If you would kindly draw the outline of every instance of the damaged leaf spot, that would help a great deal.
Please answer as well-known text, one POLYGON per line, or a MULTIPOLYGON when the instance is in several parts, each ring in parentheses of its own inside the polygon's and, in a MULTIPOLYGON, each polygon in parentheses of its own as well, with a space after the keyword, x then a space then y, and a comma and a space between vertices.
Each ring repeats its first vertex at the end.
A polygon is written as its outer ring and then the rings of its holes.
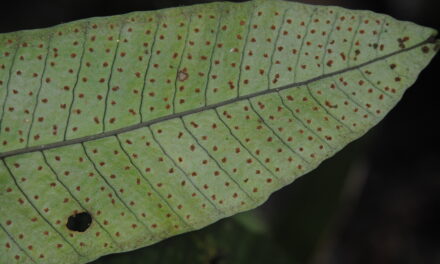
POLYGON ((179 71, 178 74, 178 80, 183 82, 184 81, 188 79, 189 75, 187 73, 183 71, 179 71))
POLYGON ((425 46, 422 47, 422 52, 426 54, 430 52, 430 51, 429 47, 425 46))
POLYGON ((69 230, 73 231, 82 232, 86 231, 90 226, 92 222, 92 216, 87 212, 82 212, 69 216, 66 226, 69 230))

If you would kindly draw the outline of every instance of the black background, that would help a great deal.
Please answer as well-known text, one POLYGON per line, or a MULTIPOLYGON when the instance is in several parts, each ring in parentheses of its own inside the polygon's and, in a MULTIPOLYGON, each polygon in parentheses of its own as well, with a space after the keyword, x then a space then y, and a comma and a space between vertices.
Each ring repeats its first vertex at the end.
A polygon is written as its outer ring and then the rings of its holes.
MULTIPOLYGON (((440 263, 440 136, 438 125, 440 118, 438 108, 440 104, 439 89, 440 59, 438 55, 429 66, 423 71, 415 85, 407 91, 402 100, 378 126, 373 129, 364 137, 351 144, 333 158, 325 162, 320 168, 278 192, 260 209, 271 226, 272 236, 284 251, 293 251, 295 261, 302 263, 399 263, 440 263), (315 232, 307 232, 310 222, 315 232), (333 187, 332 178, 337 179, 333 187), (318 221, 320 217, 327 220, 318 221), (286 237, 300 238, 295 240, 286 237), (304 245, 310 245, 306 250, 304 245)), ((152 10, 209 1, 183 0, 129 0, 119 1, 87 0, 46 1, 3 1, 0 5, 0 32, 45 27, 83 18, 120 14, 132 11, 152 10)), ((331 0, 327 1, 303 0, 308 3, 334 5, 357 9, 366 9, 391 15, 397 19, 410 20, 422 25, 440 29, 440 2, 436 0, 331 0)))

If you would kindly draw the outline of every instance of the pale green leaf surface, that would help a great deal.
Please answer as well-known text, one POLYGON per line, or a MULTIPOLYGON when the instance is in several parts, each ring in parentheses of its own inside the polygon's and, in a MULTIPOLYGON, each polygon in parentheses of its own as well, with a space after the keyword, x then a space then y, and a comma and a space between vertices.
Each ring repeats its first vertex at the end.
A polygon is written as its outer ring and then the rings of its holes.
POLYGON ((435 30, 367 11, 354 11, 336 7, 311 6, 292 2, 258 0, 244 3, 214 3, 77 21, 45 29, 0 34, 0 249, 0 263, 85 263, 107 254, 139 248, 181 233, 201 228, 220 219, 255 207, 264 202, 270 194, 311 170, 379 122, 397 102, 438 50, 439 42, 434 39, 435 30), (92 224, 84 233, 68 230, 66 223, 69 216, 85 211, 93 216, 92 224))

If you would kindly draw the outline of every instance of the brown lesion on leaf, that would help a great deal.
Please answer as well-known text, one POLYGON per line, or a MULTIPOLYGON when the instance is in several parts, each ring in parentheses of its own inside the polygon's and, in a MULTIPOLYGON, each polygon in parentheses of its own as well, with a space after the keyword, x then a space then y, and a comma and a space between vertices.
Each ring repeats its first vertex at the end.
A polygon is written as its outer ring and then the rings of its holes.
MULTIPOLYGON (((427 44, 435 44, 433 51, 436 52, 440 50, 440 39, 435 35, 431 35, 426 41, 427 44)), ((430 48, 427 46, 423 46, 422 48, 422 52, 425 53, 425 54, 430 52, 430 48)))
POLYGON ((422 48, 422 52, 426 54, 430 52, 430 48, 427 46, 423 46, 422 48))
POLYGON ((406 48, 405 43, 406 42, 410 40, 411 39, 407 36, 406 36, 402 38, 398 38, 397 41, 399 43, 399 47, 402 49, 405 49, 406 48))
POLYGON ((333 104, 329 101, 327 100, 326 102, 325 100, 325 104, 327 107, 335 109, 339 107, 338 106, 337 104, 333 104))
POLYGON ((183 81, 182 82, 188 79, 189 78, 189 74, 184 71, 180 71, 178 72, 178 76, 177 76, 179 81, 183 81))

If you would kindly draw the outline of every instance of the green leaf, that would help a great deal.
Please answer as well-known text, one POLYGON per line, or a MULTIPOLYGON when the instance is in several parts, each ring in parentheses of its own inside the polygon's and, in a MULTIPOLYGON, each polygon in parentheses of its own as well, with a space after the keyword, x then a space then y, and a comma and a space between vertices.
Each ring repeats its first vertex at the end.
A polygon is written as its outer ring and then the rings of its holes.
POLYGON ((107 254, 143 247, 175 235, 204 227, 220 219, 255 207, 267 200, 270 194, 311 170, 379 122, 398 101, 439 49, 435 30, 367 11, 354 11, 336 7, 314 6, 282 1, 257 0, 244 3, 214 3, 146 12, 137 12, 119 16, 86 19, 45 29, 0 34, 0 242, 2 263, 85 263, 107 254))

